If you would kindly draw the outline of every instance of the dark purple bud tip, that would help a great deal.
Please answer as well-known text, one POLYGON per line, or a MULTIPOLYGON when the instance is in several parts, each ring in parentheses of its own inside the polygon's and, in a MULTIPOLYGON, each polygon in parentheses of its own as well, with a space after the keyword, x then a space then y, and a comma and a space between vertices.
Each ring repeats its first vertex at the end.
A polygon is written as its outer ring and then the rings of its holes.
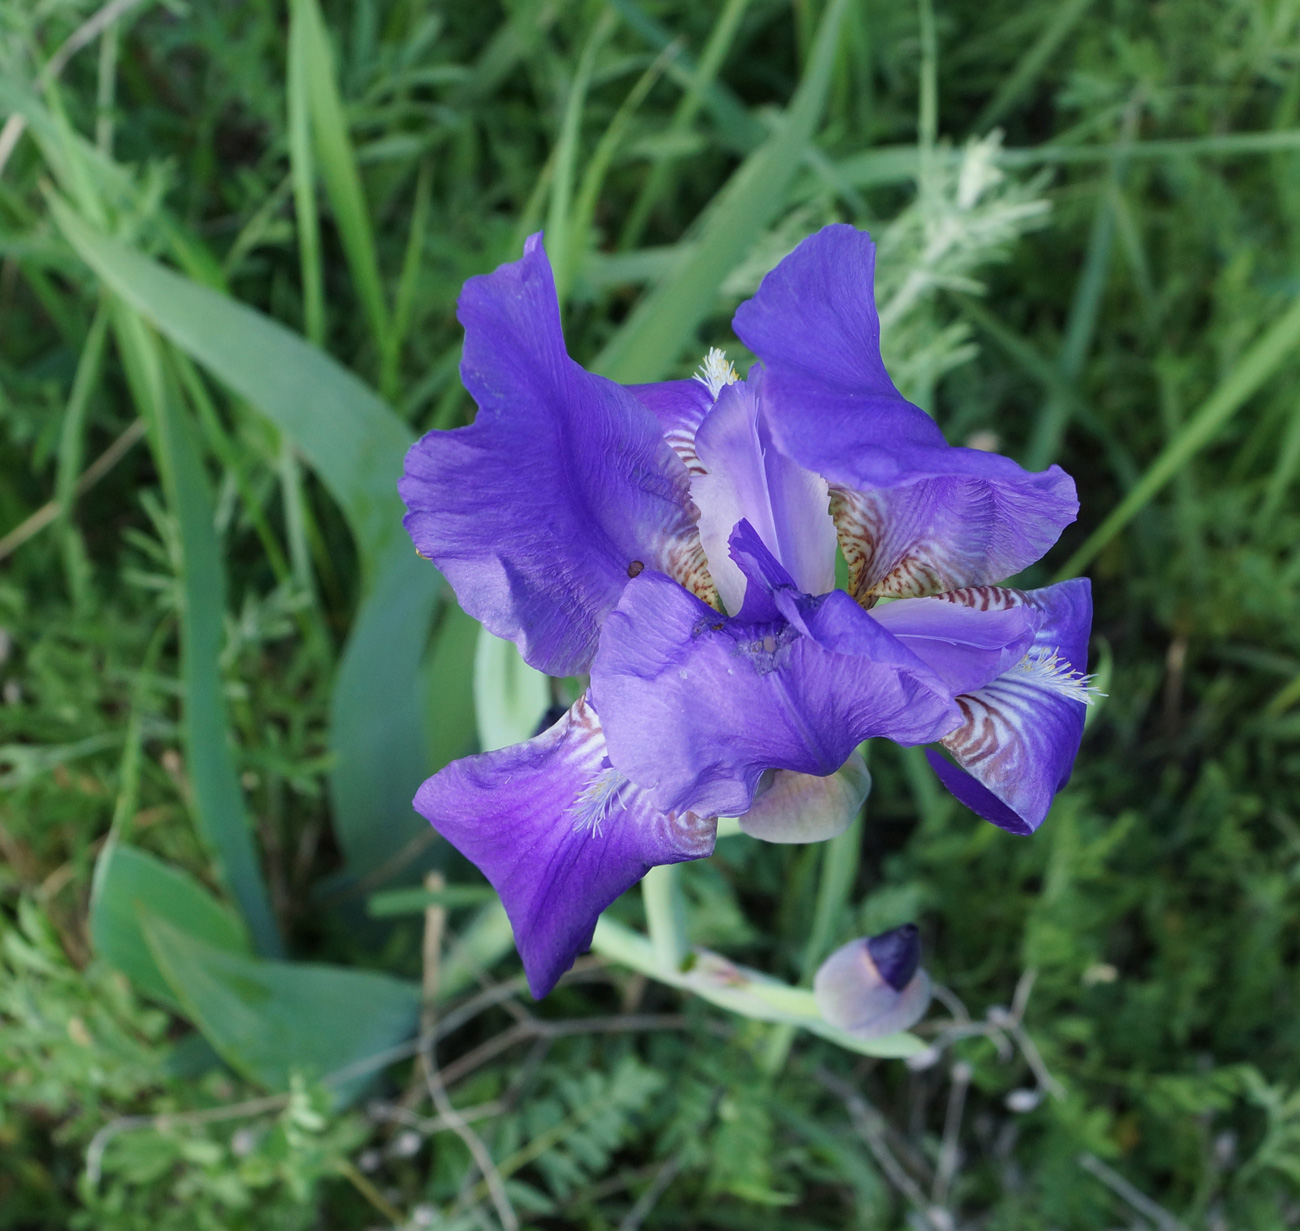
POLYGON ((900 992, 911 982, 920 965, 921 945, 917 925, 909 923, 866 940, 867 950, 880 975, 891 987, 900 992))

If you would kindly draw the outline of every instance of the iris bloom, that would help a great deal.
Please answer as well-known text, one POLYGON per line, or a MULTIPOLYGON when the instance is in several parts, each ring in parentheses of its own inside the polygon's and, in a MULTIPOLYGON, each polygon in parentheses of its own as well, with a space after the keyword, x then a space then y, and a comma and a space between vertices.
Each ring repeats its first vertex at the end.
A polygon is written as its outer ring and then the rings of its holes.
POLYGON ((810 237, 777 267, 734 316, 735 333, 759 359, 745 380, 714 350, 696 379, 626 387, 585 371, 567 355, 551 271, 539 235, 527 241, 522 259, 467 282, 458 305, 465 336, 462 379, 480 409, 471 427, 429 433, 410 449, 400 486, 415 547, 441 569, 465 610, 550 676, 589 676, 589 687, 560 720, 524 744, 455 761, 421 786, 414 806, 488 877, 504 901, 534 996, 544 995, 591 940, 598 914, 652 867, 709 855, 719 815, 736 816, 756 836, 805 842, 847 825, 865 793, 865 770, 855 750, 868 737, 943 746, 929 757, 943 784, 975 812, 1015 834, 1034 831, 1067 778, 1083 731, 1090 596, 1084 579, 1029 592, 995 585, 1040 558, 1078 511, 1073 481, 1057 467, 1031 474, 1006 457, 948 445, 932 419, 897 393, 881 362, 873 289, 874 247, 868 235, 839 224, 810 237), (847 568, 847 588, 836 589, 837 544, 847 568))

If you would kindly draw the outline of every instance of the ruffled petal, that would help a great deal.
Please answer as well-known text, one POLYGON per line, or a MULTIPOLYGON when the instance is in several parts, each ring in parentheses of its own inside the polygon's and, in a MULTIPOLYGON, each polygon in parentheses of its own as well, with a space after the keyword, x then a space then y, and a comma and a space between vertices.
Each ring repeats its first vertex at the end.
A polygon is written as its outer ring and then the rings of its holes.
POLYGON ((745 592, 745 577, 730 555, 729 539, 740 520, 747 519, 771 554, 787 571, 800 592, 816 595, 834 589, 836 530, 829 513, 829 491, 825 480, 775 451, 762 412, 761 374, 756 380, 731 384, 721 390, 718 400, 697 431, 693 444, 704 471, 691 480, 691 496, 700 513, 699 531, 711 573, 729 613, 738 612, 745 592))
POLYGON ((957 762, 955 766, 933 751, 926 754, 945 786, 972 811, 1012 833, 1030 834, 1043 822, 1056 792, 1067 783, 1081 741, 1089 692, 1086 675, 1088 638, 1091 622, 1090 584, 1087 579, 1078 579, 1029 592, 987 587, 940 597, 947 601, 994 610, 1024 607, 1036 613, 1039 625, 1026 656, 984 687, 957 697, 964 721, 940 741, 957 762))
POLYGON ((667 814, 655 810, 645 795, 609 765, 600 721, 591 705, 580 699, 553 727, 525 743, 454 762, 421 786, 414 807, 460 852, 477 865, 498 892, 508 914, 533 996, 543 997, 591 941, 599 914, 653 866, 704 857, 712 852, 717 820, 683 812, 667 814))
POLYGON ((587 372, 567 357, 553 279, 539 235, 528 239, 523 259, 466 282, 457 311, 466 332, 461 378, 481 410, 471 427, 428 433, 410 449, 399 489, 408 509, 405 525, 420 553, 434 561, 451 583, 463 608, 498 636, 515 642, 530 665, 554 675, 585 671, 595 649, 600 621, 615 604, 629 577, 644 568, 663 571, 709 595, 708 576, 694 523, 685 468, 664 441, 654 414, 622 387, 587 372))
MULTIPOLYGON (((592 693, 603 717, 611 762, 646 790, 658 808, 740 816, 748 809, 763 772, 775 768, 822 776, 834 774, 862 740, 881 735, 906 744, 929 742, 955 726, 960 716, 941 680, 919 658, 840 590, 814 599, 778 589, 771 596, 782 617, 764 622, 723 618, 662 574, 645 574, 629 584, 618 607, 607 619, 592 671, 592 693)), ((750 575, 751 592, 763 582, 750 575)))
POLYGON ((820 842, 837 836, 848 828, 858 814, 870 791, 871 777, 861 753, 855 750, 839 770, 828 776, 815 776, 787 770, 774 770, 770 786, 757 795, 748 811, 739 818, 739 827, 746 835, 765 841, 784 844, 820 842))
POLYGON ((857 939, 835 951, 819 968, 814 978, 814 996, 822 1016, 833 1025, 864 1038, 879 1037, 909 1028, 924 1015, 931 997, 931 982, 925 971, 919 968, 920 944, 916 926, 909 924, 878 936, 857 939))
POLYGON ((1002 580, 1040 557, 1078 513, 1073 481, 1057 467, 1033 475, 1000 455, 949 446, 931 419, 897 393, 880 359, 880 327, 873 294, 875 247, 867 234, 845 225, 832 225, 810 237, 768 275, 754 298, 739 308, 734 322, 737 333, 764 363, 764 410, 776 447, 801 466, 824 476, 831 485, 841 544, 850 565, 855 597, 911 596, 1002 580))

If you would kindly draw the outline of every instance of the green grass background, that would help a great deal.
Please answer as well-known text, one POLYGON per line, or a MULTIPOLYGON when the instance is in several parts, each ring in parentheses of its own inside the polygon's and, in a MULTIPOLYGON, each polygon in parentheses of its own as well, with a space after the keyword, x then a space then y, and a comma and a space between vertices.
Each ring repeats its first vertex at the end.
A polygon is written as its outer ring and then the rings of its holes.
MULTIPOLYGON (((1300 1226, 1300 505, 1300 6, 1293 0, 589 0, 0 1, 0 682, 0 1228, 331 1228, 1262 1228, 1300 1226), (1079 481, 1082 517, 1022 583, 1091 575, 1102 688, 1072 783, 1037 836, 1012 839, 945 799, 913 756, 875 745, 865 821, 828 847, 765 847, 735 837, 681 877, 693 939, 796 984, 847 938, 915 919, 943 997, 919 1033, 936 1048, 910 1067, 734 1016, 597 961, 536 1007, 480 878, 434 842, 406 802, 422 773, 535 720, 536 685, 486 644, 465 617, 403 538, 394 484, 408 440, 467 420, 453 302, 464 279, 517 256, 524 236, 544 228, 574 357, 628 382, 688 373, 712 343, 747 364, 727 325, 733 308, 802 236, 835 219, 877 235, 886 357, 899 382, 959 442, 993 443, 1033 468, 1060 461, 1079 481), (442 1072, 432 1091, 407 1054, 383 1063, 416 1029, 422 990, 442 1072), (433 872, 453 885, 431 918, 421 880, 433 872), (429 921, 446 923, 436 973, 425 955, 429 921)), ((641 922, 635 893, 613 915, 641 922)))

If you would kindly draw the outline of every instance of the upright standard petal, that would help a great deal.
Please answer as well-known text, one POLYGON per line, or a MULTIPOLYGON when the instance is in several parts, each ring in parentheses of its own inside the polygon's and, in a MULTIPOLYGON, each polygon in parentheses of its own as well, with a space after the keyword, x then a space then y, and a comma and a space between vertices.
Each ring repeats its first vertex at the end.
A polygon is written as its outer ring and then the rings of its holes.
POLYGON ((945 787, 974 812, 1011 833, 1030 834, 1043 822, 1056 792, 1067 783, 1081 740, 1090 691, 1086 674, 1087 641, 1092 617, 1089 580, 1077 579, 1039 590, 1026 592, 989 586, 939 597, 960 605, 996 611, 1022 607, 1034 612, 1039 624, 1027 655, 984 687, 957 697, 964 721, 940 742, 954 756, 956 766, 932 750, 926 755, 945 787))
POLYGON ((642 792, 609 765, 599 718, 590 704, 580 699, 553 727, 525 743, 456 761, 422 784, 414 806, 461 853, 477 865, 498 892, 510 919, 531 990, 536 999, 545 995, 591 941, 599 914, 654 866, 705 857, 713 850, 717 818, 657 811, 642 792))
POLYGON ((765 364, 765 411, 776 447, 796 462, 830 482, 841 544, 851 568, 855 597, 911 596, 1002 580, 1040 557, 1078 513, 1073 482, 1057 467, 1033 475, 1000 455, 949 446, 931 419, 897 393, 880 358, 880 327, 873 294, 875 248, 868 234, 837 224, 810 237, 768 275, 753 298, 736 312, 735 331, 765 364))
POLYGON ((700 513, 699 529, 709 568, 729 613, 739 612, 747 582, 730 554, 730 537, 739 521, 746 519, 801 592, 814 595, 834 589, 836 531, 829 512, 829 492, 825 480, 780 454, 773 446, 763 413, 762 374, 749 381, 734 383, 722 389, 716 403, 698 429, 693 443, 704 472, 691 478, 691 496, 700 513))
MULTIPOLYGON (((835 482, 840 480, 785 446, 786 437, 803 435, 791 430, 801 426, 812 432, 823 429, 835 439, 866 421, 874 425, 875 439, 866 441, 867 454, 850 460, 871 468, 878 482, 891 482, 898 474, 892 453, 899 445, 943 446, 942 434, 930 418, 903 398, 886 372, 880 353, 880 325, 873 294, 875 247, 869 236, 849 225, 829 225, 804 241, 765 277, 756 295, 738 308, 732 324, 738 336, 766 366, 767 392, 774 410, 773 429, 779 445, 795 460, 835 482)), ((826 450, 806 449, 810 453, 833 452, 834 444, 828 440, 826 450)))
POLYGON ((582 369, 566 353, 553 279, 539 236, 531 237, 521 260, 466 282, 457 311, 466 332, 461 375, 480 409, 474 424, 458 430, 429 432, 410 449, 399 489, 409 511, 404 522, 418 550, 443 570, 464 609, 498 636, 516 642, 528 663, 555 676, 584 671, 594 652, 601 619, 616 603, 628 578, 646 568, 665 572, 708 594, 708 576, 694 523, 686 469, 664 441, 654 415, 626 389, 582 369))
MULTIPOLYGON (((777 768, 825 777, 836 772, 863 739, 881 735, 908 744, 929 742, 953 727, 960 717, 943 683, 923 662, 840 590, 814 599, 776 587, 766 619, 744 618, 759 607, 748 596, 740 618, 726 619, 662 575, 646 574, 630 583, 618 608, 608 617, 592 672, 592 691, 603 718, 611 763, 639 784, 659 808, 741 816, 749 807, 764 771, 777 768)), ((763 554, 763 546, 751 532, 745 559, 763 554)), ((766 582, 762 574, 750 573, 751 593, 766 582)), ((767 584, 781 569, 769 556, 767 584)))

